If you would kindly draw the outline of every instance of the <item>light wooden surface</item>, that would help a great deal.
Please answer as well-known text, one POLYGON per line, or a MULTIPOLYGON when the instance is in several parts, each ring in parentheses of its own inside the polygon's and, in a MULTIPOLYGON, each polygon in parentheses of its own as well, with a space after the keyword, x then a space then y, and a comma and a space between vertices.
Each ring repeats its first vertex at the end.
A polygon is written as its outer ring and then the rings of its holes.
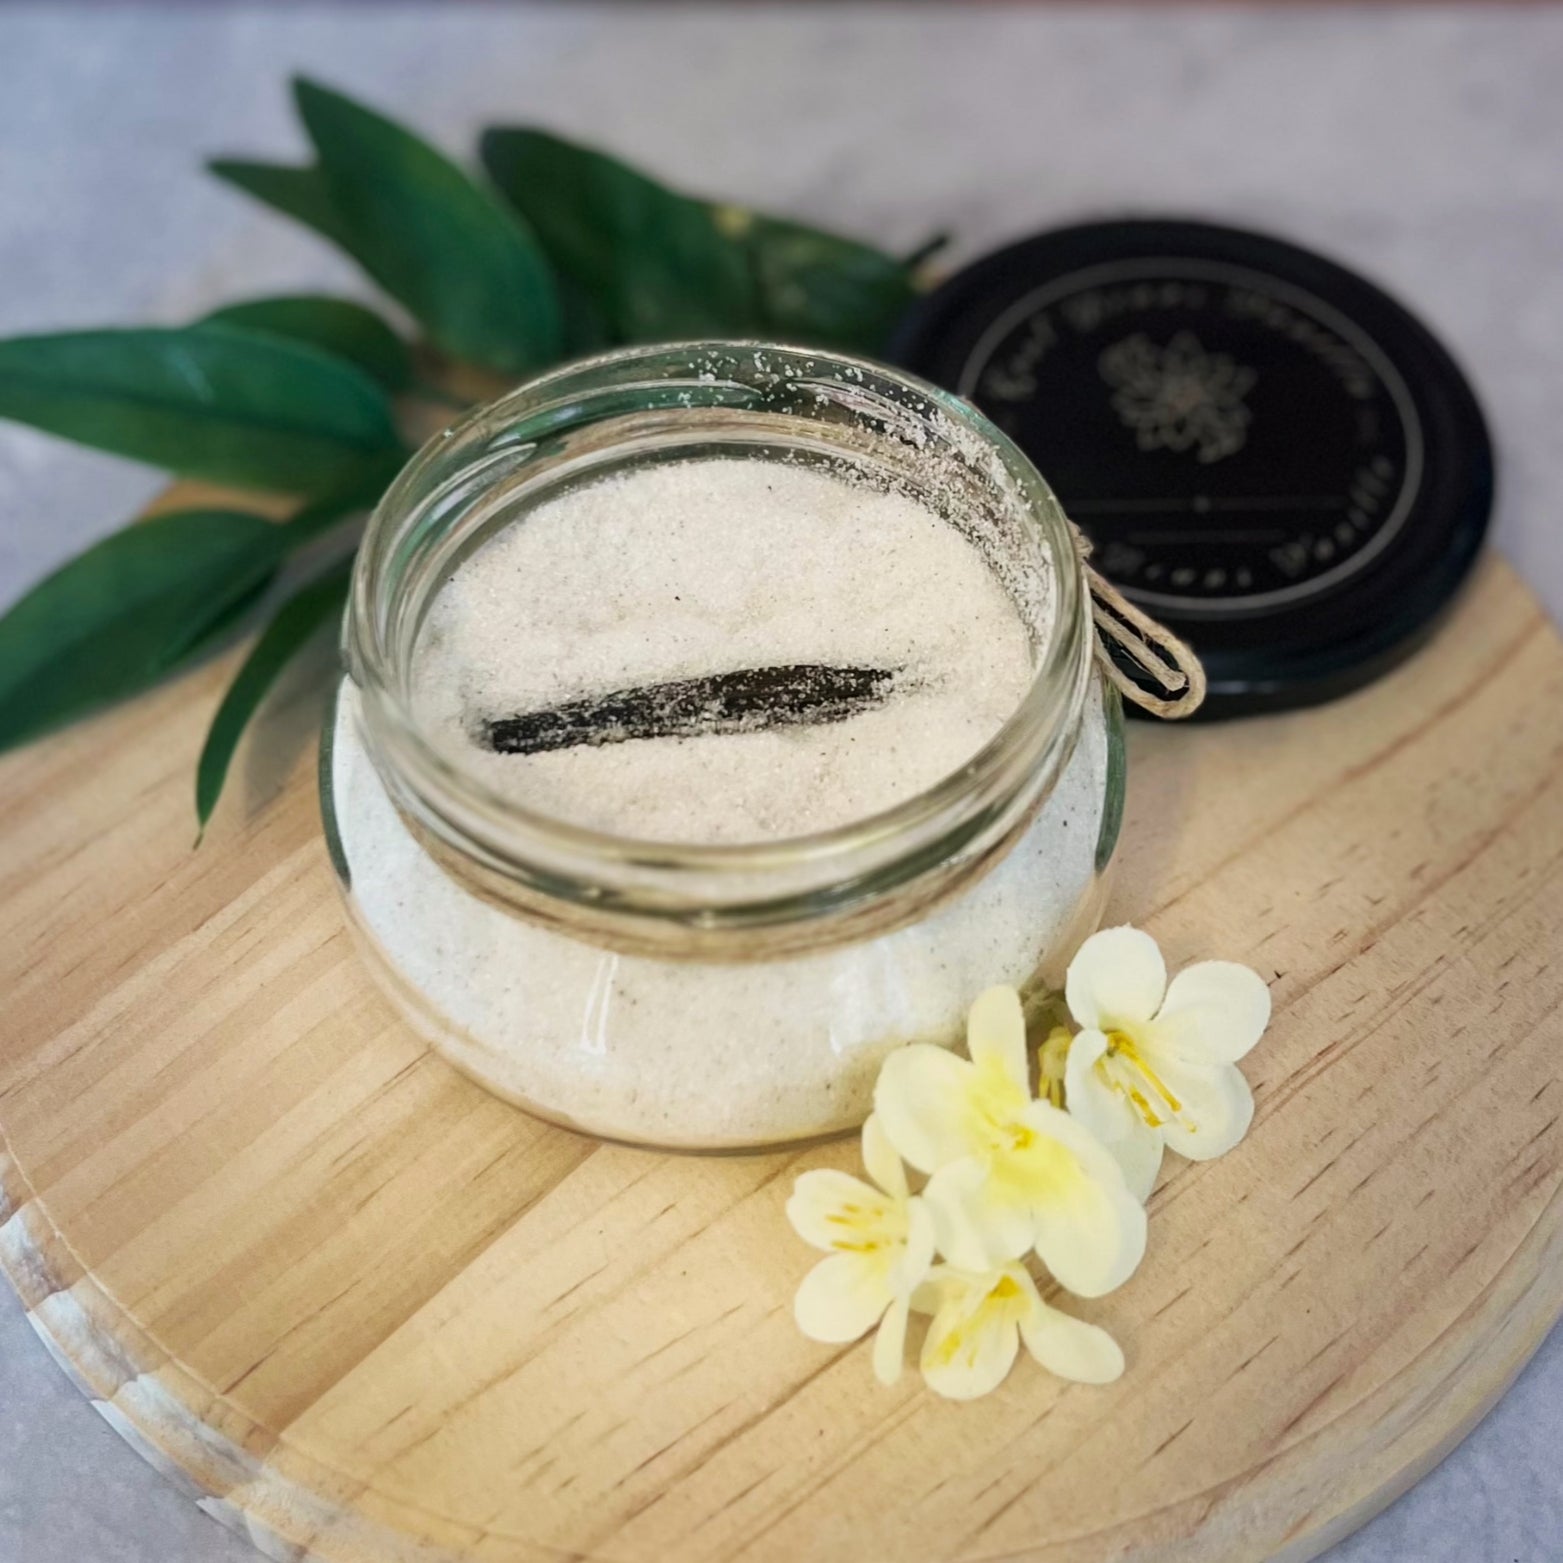
POLYGON ((1154 1197, 1149 1258, 1128 1287, 1080 1311, 1111 1326, 1129 1355, 1128 1375, 1110 1390, 1063 1387, 1024 1361, 999 1393, 974 1407, 939 1403, 910 1374, 891 1392, 874 1386, 864 1348, 824 1349, 795 1334, 790 1294, 811 1261, 781 1214, 793 1172, 850 1151, 699 1161, 603 1147, 518 1115, 429 1056, 392 1017, 355 963, 318 833, 305 683, 272 713, 203 849, 192 854, 192 757, 226 667, 213 668, 0 764, 0 1129, 0 1257, 44 1338, 119 1429, 274 1557, 348 1563, 555 1560, 1034 1560, 1303 1558, 1361 1520, 1446 1450, 1509 1381, 1563 1306, 1563 1082, 1563 646, 1509 571, 1492 561, 1434 646, 1372 690, 1319 712, 1195 730, 1132 730, 1130 800, 1113 915, 1154 930, 1174 965, 1213 953, 1250 962, 1274 979, 1276 1023, 1247 1066, 1260 1104, 1251 1138, 1221 1163, 1177 1166, 1154 1197))

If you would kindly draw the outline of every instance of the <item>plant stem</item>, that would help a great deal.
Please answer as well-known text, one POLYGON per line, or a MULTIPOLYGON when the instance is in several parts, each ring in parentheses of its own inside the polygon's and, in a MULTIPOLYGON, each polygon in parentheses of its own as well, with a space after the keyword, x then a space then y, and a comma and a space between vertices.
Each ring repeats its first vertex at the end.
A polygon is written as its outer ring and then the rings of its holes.
POLYGON ((420 400, 434 403, 464 412, 477 404, 470 400, 457 396, 430 382, 416 378, 409 387, 409 393, 420 400))
POLYGON ((904 257, 900 263, 908 270, 914 270, 948 245, 952 236, 946 232, 940 232, 932 235, 904 257))

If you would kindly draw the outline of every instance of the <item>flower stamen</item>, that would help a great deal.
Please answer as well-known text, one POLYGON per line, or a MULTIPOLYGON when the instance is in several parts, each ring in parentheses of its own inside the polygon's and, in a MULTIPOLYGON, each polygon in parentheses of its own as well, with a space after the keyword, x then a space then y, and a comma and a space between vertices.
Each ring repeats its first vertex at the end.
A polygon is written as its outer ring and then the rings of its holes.
POLYGON ((1129 1099, 1149 1127, 1160 1127, 1170 1120, 1182 1121, 1183 1104, 1150 1065, 1130 1035, 1120 1029, 1106 1032, 1108 1050, 1101 1062, 1104 1076, 1129 1099), (1117 1078, 1108 1060, 1122 1060, 1116 1070, 1138 1077, 1145 1089, 1117 1078), (1167 1116, 1151 1102, 1151 1096, 1158 1099, 1167 1116))

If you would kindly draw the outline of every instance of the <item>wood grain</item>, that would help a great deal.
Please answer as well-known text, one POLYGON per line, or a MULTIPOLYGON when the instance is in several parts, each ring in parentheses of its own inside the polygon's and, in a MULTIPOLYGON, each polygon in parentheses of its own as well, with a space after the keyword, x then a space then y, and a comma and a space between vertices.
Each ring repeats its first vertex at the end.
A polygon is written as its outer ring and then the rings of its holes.
POLYGON ((1130 1371, 1109 1390, 1063 1387, 1026 1362, 980 1406, 939 1403, 910 1375, 893 1391, 873 1385, 865 1348, 824 1349, 797 1336, 789 1299, 809 1260, 781 1210, 798 1166, 850 1160, 850 1149, 701 1161, 600 1146, 504 1107, 424 1051, 383 1005, 353 956, 319 836, 309 734, 319 692, 298 680, 263 725, 202 849, 193 852, 192 761, 228 665, 214 667, 0 763, 0 968, 8 1001, 0 1059, 0 1257, 41 1335, 113 1423, 214 1512, 290 1563, 799 1560, 1235 1560, 1309 1557, 1437 1460, 1507 1384, 1563 1307, 1563 721, 1563 645, 1510 571, 1490 561, 1434 646, 1376 687, 1322 711, 1195 730, 1132 730, 1130 807, 1111 917, 1149 926, 1175 965, 1213 953, 1253 963, 1274 983, 1276 1022, 1248 1067, 1259 1101, 1254 1133, 1234 1155, 1202 1168, 1179 1163, 1154 1196, 1149 1258, 1119 1294, 1082 1308, 1125 1343, 1130 1371))

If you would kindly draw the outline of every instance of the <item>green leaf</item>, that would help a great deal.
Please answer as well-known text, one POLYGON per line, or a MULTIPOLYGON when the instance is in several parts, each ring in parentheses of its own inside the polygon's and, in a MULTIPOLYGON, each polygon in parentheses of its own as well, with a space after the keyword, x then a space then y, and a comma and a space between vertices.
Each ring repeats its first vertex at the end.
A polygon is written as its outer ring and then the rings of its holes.
POLYGON ((197 767, 196 808, 200 826, 204 829, 219 798, 242 733, 285 665, 332 615, 340 616, 348 594, 352 561, 348 559, 302 589, 280 609, 255 644, 226 693, 211 724, 197 767))
POLYGON ((782 339, 873 353, 881 350, 894 326, 916 296, 908 266, 873 248, 799 224, 757 215, 745 235, 755 268, 764 330, 782 339))
POLYGON ((382 318, 366 307, 347 300, 323 296, 301 295, 271 297, 227 305, 205 317, 204 322, 266 333, 305 343, 353 362, 392 392, 404 390, 412 375, 411 357, 407 345, 382 318))
POLYGON ((322 169, 318 165, 298 166, 237 159, 214 159, 207 166, 210 172, 255 198, 317 232, 353 254, 349 229, 337 209, 331 188, 322 169))
POLYGON ((111 702, 141 691, 214 640, 267 587, 290 543, 284 527, 240 511, 200 510, 165 514, 134 524, 100 542, 37 585, 0 618, 0 749, 12 746, 111 702))
POLYGON ((813 344, 877 351, 914 295, 911 266, 874 248, 796 223, 674 192, 616 158, 534 129, 496 128, 483 133, 480 156, 497 186, 528 220, 561 271, 599 303, 619 335, 636 342, 712 334, 768 334, 813 344))
POLYGON ((492 129, 483 134, 479 154, 497 186, 529 221, 560 270, 600 305, 616 333, 628 341, 652 341, 707 334, 742 333, 757 324, 754 280, 745 253, 718 230, 710 204, 671 191, 617 159, 537 130, 492 129))
POLYGON ((1121 696, 1115 687, 1104 684, 1103 697, 1107 731, 1107 758, 1103 809, 1093 863, 1097 874, 1104 872, 1115 850, 1123 822, 1126 792, 1125 722, 1121 696))
POLYGON ((356 367, 301 343, 226 327, 197 325, 180 329, 101 330, 0 340, 0 414, 58 435, 179 472, 221 482, 292 492, 319 493, 340 484, 402 447, 385 392, 356 367))
POLYGON ((373 277, 423 323, 435 341, 452 354, 506 373, 526 372, 554 361, 562 347, 560 308, 549 263, 530 233, 516 216, 439 152, 393 122, 324 87, 301 79, 294 84, 300 114, 316 147, 335 217, 345 227, 347 247, 373 277))
POLYGON ((591 294, 571 277, 561 274, 556 279, 561 312, 562 353, 565 358, 584 356, 621 344, 623 338, 609 319, 607 313, 591 294))
POLYGON ((290 553, 304 546, 348 517, 372 510, 405 463, 405 452, 397 452, 369 466, 359 475, 306 505, 281 524, 290 553))

